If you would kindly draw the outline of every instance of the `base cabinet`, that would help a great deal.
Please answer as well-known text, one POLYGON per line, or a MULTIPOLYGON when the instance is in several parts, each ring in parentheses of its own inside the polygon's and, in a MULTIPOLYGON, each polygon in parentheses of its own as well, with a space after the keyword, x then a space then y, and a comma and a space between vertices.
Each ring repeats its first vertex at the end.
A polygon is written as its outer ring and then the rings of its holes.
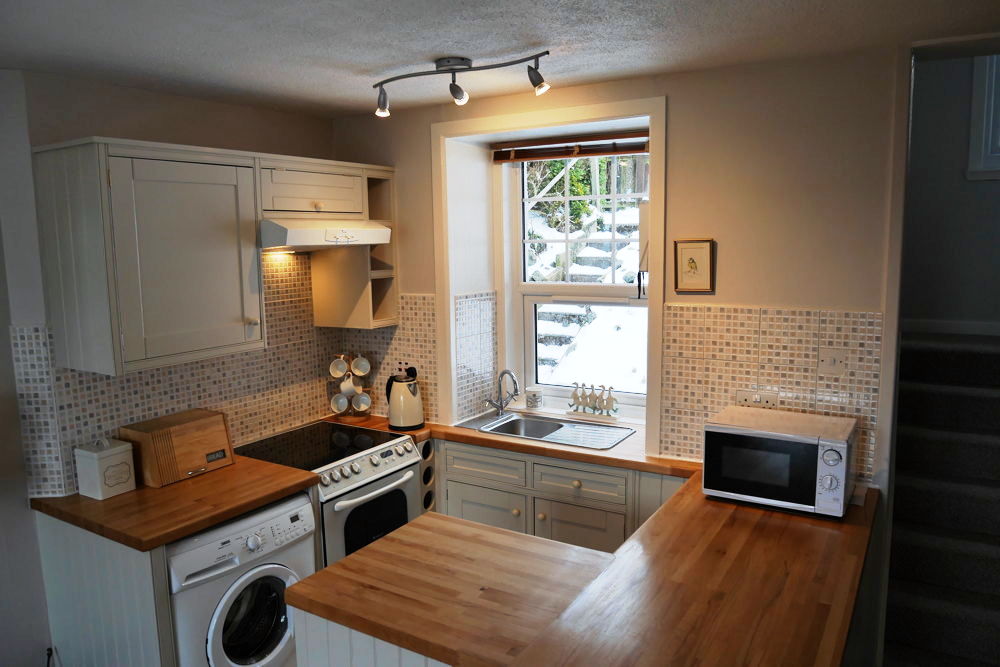
POLYGON ((446 491, 448 515, 522 533, 528 532, 526 519, 527 499, 524 495, 492 489, 455 481, 448 481, 446 491))
POLYGON ((548 539, 607 552, 614 552, 625 540, 625 515, 608 511, 539 498, 535 498, 534 535, 548 539))
POLYGON ((686 481, 682 478, 517 453, 446 441, 436 441, 437 459, 444 462, 439 491, 446 497, 442 510, 449 515, 493 526, 606 552, 613 552, 686 481))

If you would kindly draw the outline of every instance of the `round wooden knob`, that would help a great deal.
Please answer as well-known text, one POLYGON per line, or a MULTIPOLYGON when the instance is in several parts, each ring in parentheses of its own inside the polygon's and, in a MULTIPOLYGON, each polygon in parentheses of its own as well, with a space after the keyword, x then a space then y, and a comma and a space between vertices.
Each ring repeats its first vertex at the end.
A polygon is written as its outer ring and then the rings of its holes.
POLYGON ((516 517, 521 515, 521 510, 517 508, 513 508, 511 511, 512 515, 516 517))
POLYGON ((570 483, 574 488, 579 489, 582 487, 582 482, 579 480, 574 480, 570 483))
POLYGON ((537 520, 542 521, 546 520, 547 517, 545 513, 539 513, 535 516, 537 520))
POLYGON ((317 211, 321 211, 323 210, 323 206, 322 202, 314 202, 314 209, 317 211))

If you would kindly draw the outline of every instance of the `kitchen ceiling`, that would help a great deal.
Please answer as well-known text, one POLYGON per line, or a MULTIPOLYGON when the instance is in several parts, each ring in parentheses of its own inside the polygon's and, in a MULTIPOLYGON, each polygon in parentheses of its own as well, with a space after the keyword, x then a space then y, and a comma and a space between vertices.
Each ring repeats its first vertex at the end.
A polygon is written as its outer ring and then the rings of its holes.
MULTIPOLYGON (((108 0, 89 2, 65 0, 3 0, 0 27, 0 66, 93 77, 152 90, 298 109, 328 115, 375 110, 374 81, 401 73, 431 68, 434 57, 462 54, 483 65, 551 48, 552 56, 543 59, 541 71, 554 87, 653 73, 701 69, 738 63, 845 51, 879 45, 1000 30, 1000 1, 988 0, 672 0, 645 2, 580 0, 476 2, 361 0, 108 0)), ((459 75, 460 82, 474 97, 520 92, 532 94, 524 67, 459 75)), ((444 77, 406 80, 387 86, 393 108, 451 101, 444 77)))

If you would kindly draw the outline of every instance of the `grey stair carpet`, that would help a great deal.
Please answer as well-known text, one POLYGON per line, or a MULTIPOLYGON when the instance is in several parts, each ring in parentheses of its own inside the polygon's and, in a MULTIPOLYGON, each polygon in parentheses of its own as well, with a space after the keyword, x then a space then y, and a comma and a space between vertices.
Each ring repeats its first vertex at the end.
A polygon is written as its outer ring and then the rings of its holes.
POLYGON ((886 622, 885 665, 959 665, 1000 665, 1000 339, 990 336, 904 336, 901 347, 899 395, 897 408, 896 465, 889 598, 886 622))

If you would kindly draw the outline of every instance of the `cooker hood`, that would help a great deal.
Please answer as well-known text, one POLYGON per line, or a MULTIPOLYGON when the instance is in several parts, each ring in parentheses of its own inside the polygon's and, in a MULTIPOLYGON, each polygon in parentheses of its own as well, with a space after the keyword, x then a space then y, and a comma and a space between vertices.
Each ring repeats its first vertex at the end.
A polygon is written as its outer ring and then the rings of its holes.
POLYGON ((365 220, 283 219, 262 219, 260 225, 261 245, 262 249, 275 249, 304 251, 317 250, 339 246, 387 244, 390 240, 390 228, 381 224, 365 220))

